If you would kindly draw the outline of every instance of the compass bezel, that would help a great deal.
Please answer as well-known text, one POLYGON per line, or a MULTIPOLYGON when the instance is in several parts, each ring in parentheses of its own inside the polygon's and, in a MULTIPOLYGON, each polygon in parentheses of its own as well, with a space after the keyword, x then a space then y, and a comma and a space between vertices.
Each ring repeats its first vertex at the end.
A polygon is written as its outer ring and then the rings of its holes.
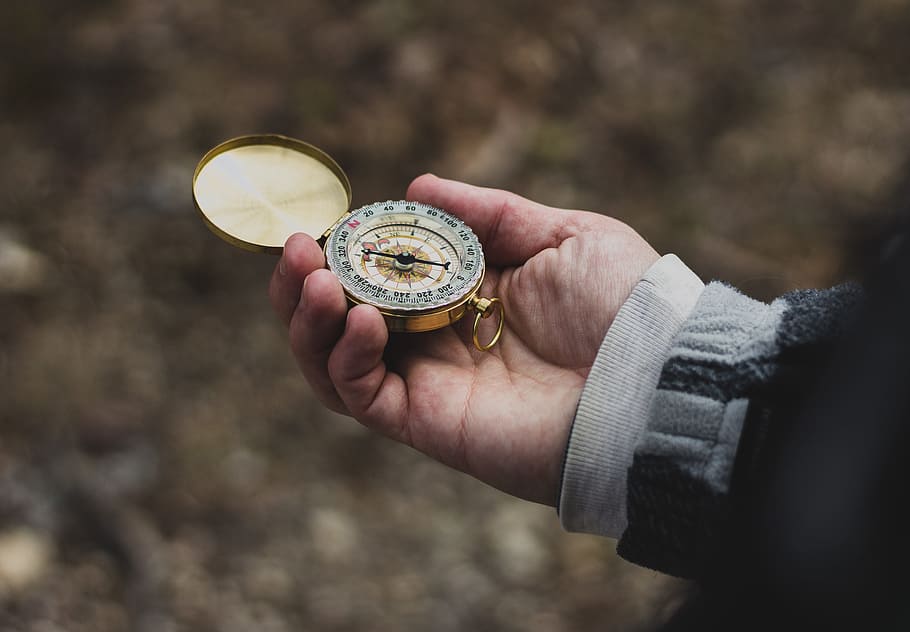
POLYGON ((418 202, 401 200, 368 204, 349 213, 333 228, 324 245, 324 249, 329 269, 338 277, 349 301, 355 304, 369 304, 378 308, 393 331, 423 331, 439 328, 455 322, 463 316, 471 299, 475 296, 483 281, 485 269, 482 245, 469 226, 455 216, 442 209, 418 202), (452 245, 458 259, 451 278, 458 284, 454 287, 446 284, 425 292, 398 292, 358 274, 349 250, 356 247, 358 238, 375 229, 382 229, 384 219, 413 218, 419 228, 432 232, 452 245))

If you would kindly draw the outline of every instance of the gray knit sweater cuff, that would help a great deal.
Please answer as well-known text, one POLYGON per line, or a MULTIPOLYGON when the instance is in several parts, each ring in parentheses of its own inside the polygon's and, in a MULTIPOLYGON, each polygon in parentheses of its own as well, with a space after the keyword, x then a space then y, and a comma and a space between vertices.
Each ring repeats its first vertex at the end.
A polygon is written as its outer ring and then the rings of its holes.
POLYGON ((665 255, 648 270, 620 309, 601 346, 585 385, 571 430, 565 461, 559 506, 560 519, 564 529, 619 538, 626 526, 626 479, 635 448, 644 431, 660 374, 673 338, 691 311, 705 286, 675 255, 665 255))

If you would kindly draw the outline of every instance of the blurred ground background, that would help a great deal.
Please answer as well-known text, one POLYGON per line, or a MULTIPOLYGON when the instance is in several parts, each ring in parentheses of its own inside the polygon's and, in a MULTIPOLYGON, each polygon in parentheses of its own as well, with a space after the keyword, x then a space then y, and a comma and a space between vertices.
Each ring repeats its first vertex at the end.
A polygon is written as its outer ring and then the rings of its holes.
POLYGON ((608 212, 632 224, 661 250, 678 252, 704 279, 723 277, 762 299, 795 287, 830 284, 842 276, 844 242, 882 212, 888 191, 899 178, 910 147, 910 6, 897 0, 822 2, 715 0, 672 2, 292 1, 46 0, 0 4, 0 630, 195 630, 498 630, 563 631, 651 629, 679 603, 680 584, 615 558, 612 541, 562 533, 552 510, 515 501, 322 410, 299 378, 264 294, 274 260, 233 250, 208 233, 191 208, 190 183, 194 165, 205 150, 230 136, 267 130, 304 138, 334 155, 351 177, 356 205, 402 196, 411 178, 425 171, 509 189, 546 203, 608 212))

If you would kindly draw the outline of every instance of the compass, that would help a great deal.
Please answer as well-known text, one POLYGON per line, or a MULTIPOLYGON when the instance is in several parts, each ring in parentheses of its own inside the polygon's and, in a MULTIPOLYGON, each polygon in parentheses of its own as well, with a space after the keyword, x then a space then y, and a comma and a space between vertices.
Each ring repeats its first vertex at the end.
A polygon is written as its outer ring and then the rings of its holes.
POLYGON ((390 332, 424 332, 452 325, 471 311, 474 315, 472 338, 477 349, 485 352, 499 342, 506 317, 501 299, 480 297, 478 293, 484 278, 485 264, 481 242, 467 224, 445 210, 418 202, 402 200, 378 202, 350 211, 351 189, 347 176, 330 156, 306 142, 278 135, 255 135, 230 139, 210 150, 199 162, 192 181, 195 205, 209 229, 229 243, 246 250, 280 254, 288 237, 302 231, 314 237, 324 249, 327 266, 339 279, 350 304, 372 304, 382 313, 390 332), (499 316, 495 333, 487 343, 479 339, 479 321, 495 314, 499 316))

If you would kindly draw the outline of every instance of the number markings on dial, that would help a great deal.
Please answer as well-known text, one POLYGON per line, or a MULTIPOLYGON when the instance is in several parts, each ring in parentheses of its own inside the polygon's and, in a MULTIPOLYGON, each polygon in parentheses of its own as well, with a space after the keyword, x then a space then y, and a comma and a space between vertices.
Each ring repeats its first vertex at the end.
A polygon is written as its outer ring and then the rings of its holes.
POLYGON ((445 212, 425 205, 406 202, 388 202, 370 205, 353 212, 341 227, 333 233, 325 247, 329 263, 353 298, 395 309, 412 310, 434 309, 463 298, 479 283, 483 269, 482 250, 472 231, 457 219, 445 212))

